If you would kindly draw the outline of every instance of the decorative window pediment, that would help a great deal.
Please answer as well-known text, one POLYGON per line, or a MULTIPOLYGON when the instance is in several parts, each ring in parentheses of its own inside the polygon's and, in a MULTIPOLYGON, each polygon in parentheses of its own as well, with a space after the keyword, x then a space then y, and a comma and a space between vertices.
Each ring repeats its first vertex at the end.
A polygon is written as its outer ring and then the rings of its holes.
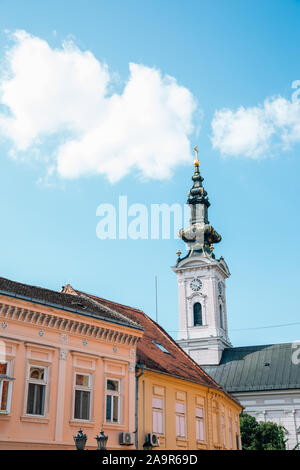
POLYGON ((185 297, 189 300, 199 297, 197 298, 200 298, 202 303, 203 302, 206 300, 207 296, 208 295, 201 293, 203 292, 195 292, 191 293, 189 296, 185 297))

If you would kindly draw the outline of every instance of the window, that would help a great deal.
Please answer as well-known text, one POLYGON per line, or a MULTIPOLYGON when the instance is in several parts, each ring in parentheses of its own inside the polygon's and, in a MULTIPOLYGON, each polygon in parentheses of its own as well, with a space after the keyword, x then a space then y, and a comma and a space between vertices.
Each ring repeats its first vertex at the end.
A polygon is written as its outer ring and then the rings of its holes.
POLYGON ((91 386, 91 375, 86 374, 75 373, 75 390, 74 413, 74 419, 90 420, 90 408, 91 386))
POLYGON ((197 302, 198 303, 195 303, 193 307, 194 321, 194 326, 202 326, 202 307, 201 303, 197 302))
POLYGON ((38 415, 44 416, 45 412, 45 400, 47 380, 47 368, 38 366, 30 366, 29 369, 28 390, 27 399, 27 414, 38 415))
POLYGON ((223 311, 221 303, 219 306, 220 325, 220 326, 223 330, 224 328, 224 324, 223 311))
POLYGON ((233 448, 232 443, 232 421, 230 417, 228 420, 229 437, 229 444, 231 450, 233 448))
POLYGON ((196 407, 196 440, 199 441, 203 441, 205 440, 204 425, 204 409, 201 407, 196 407))
POLYGON ((114 423, 118 423, 120 415, 120 384, 119 380, 107 379, 106 382, 106 421, 114 423))
POLYGON ((162 345, 160 343, 153 341, 152 341, 155 346, 156 346, 163 352, 170 355, 169 351, 162 345))
POLYGON ((235 431, 236 445, 236 449, 240 450, 242 448, 241 445, 240 437, 238 433, 238 425, 236 420, 235 423, 235 431))
POLYGON ((10 402, 11 394, 12 380, 9 376, 10 363, 8 362, 2 362, 4 363, 0 363, 0 413, 8 413, 10 410, 10 402))
POLYGON ((223 414, 221 417, 222 429, 222 435, 223 443, 223 447, 226 447, 226 441, 225 426, 225 422, 223 414))
POLYGON ((179 437, 186 437, 185 415, 185 403, 181 402, 176 402, 175 406, 176 418, 176 436, 179 437))
POLYGON ((218 413, 217 411, 213 411, 212 414, 212 422, 213 440, 214 444, 219 446, 219 442, 220 440, 219 438, 220 426, 218 413))
POLYGON ((154 396, 152 398, 152 432, 155 433, 159 434, 163 434, 163 421, 164 417, 163 410, 163 398, 159 398, 154 396))

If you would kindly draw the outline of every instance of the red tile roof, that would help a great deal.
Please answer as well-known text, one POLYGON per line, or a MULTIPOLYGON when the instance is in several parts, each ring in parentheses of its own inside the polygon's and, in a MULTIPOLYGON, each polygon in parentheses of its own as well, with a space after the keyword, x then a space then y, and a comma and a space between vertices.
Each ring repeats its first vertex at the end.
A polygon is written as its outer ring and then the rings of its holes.
POLYGON ((220 385, 218 384, 195 363, 188 354, 183 351, 178 345, 173 338, 170 337, 163 328, 142 311, 131 307, 114 302, 89 294, 76 290, 72 291, 77 294, 87 296, 97 302, 110 308, 142 326, 144 330, 143 338, 138 342, 137 349, 137 360, 144 365, 148 369, 168 374, 183 379, 195 382, 202 385, 212 387, 224 391, 220 385), (164 347, 169 353, 163 352, 154 342, 158 343, 164 347))
POLYGON ((104 321, 108 321, 128 327, 136 329, 140 329, 140 326, 133 322, 130 318, 120 314, 115 310, 107 308, 104 304, 96 303, 87 296, 83 296, 79 299, 74 298, 74 291, 66 289, 64 289, 60 292, 36 286, 25 284, 0 277, 0 294, 18 298, 23 300, 42 304, 47 306, 61 309, 80 314, 81 315, 99 318, 104 321))

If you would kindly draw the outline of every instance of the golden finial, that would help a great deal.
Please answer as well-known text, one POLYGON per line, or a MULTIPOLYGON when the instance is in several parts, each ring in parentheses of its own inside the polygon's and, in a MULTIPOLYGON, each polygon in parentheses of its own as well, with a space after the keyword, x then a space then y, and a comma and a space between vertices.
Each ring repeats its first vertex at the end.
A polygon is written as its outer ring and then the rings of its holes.
POLYGON ((209 249, 211 253, 214 249, 214 246, 212 245, 210 245, 209 249))
POLYGON ((199 162, 200 164, 198 157, 198 153, 197 144, 194 148, 196 155, 195 161, 194 162, 195 166, 199 166, 199 162))
POLYGON ((176 254, 177 254, 178 258, 180 257, 181 253, 181 252, 179 249, 176 254))

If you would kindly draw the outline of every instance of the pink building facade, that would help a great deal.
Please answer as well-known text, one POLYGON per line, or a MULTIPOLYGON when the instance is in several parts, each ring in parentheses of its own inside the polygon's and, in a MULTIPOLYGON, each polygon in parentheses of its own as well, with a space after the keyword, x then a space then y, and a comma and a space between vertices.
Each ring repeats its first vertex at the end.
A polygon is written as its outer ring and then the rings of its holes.
MULTIPOLYGON (((0 449, 75 449, 73 437, 80 427, 88 437, 86 448, 96 449, 96 436, 102 428, 108 437, 107 449, 120 449, 119 433, 135 433, 135 379, 136 345, 144 333, 140 326, 122 315, 106 307, 101 307, 86 297, 78 300, 71 295, 16 283, 0 277, 0 449)), ((133 443, 129 449, 135 448, 133 443)))

